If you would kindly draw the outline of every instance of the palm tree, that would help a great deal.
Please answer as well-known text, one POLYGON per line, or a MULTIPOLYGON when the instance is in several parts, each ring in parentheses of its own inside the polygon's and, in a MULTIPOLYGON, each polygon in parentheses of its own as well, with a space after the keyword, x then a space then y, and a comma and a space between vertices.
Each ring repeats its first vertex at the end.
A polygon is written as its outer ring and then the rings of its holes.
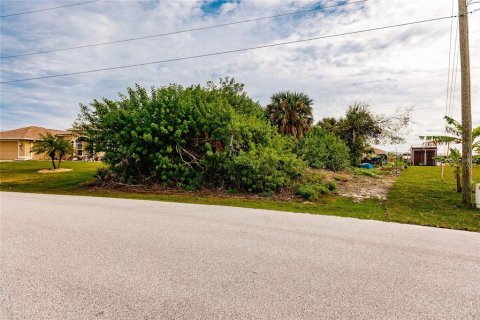
MULTIPOLYGON (((420 139, 424 140, 426 143, 430 143, 436 145, 441 145, 453 143, 454 144, 458 144, 462 143, 462 135, 463 127, 461 123, 450 117, 446 116, 443 118, 447 121, 446 132, 451 135, 425 136, 420 136, 420 139)), ((472 130, 472 150, 475 150, 476 152, 480 152, 480 125, 472 130)))
POLYGON ((57 150, 59 158, 58 164, 58 168, 60 168, 61 161, 63 157, 67 154, 72 154, 74 150, 72 145, 71 142, 62 138, 58 138, 57 141, 57 150))
MULTIPOLYGON (((449 148, 450 144, 458 144, 462 143, 462 137, 463 127, 461 123, 450 117, 446 116, 443 118, 447 121, 446 132, 451 135, 425 136, 420 136, 420 139, 424 140, 426 144, 441 145, 448 145, 447 154, 443 161, 440 159, 441 163, 448 163, 452 166, 452 162, 457 160, 461 163, 461 157, 460 152, 456 149, 449 148), (454 152, 456 150, 454 155, 448 153, 450 152, 454 152), (457 159, 457 155, 459 158, 457 159)), ((477 127, 472 130, 472 152, 474 151, 480 154, 480 126, 477 127)), ((460 176, 460 168, 453 165, 456 169, 455 171, 457 182, 457 191, 461 193, 460 176)), ((442 165, 442 182, 443 178, 444 171, 442 165)))
POLYGON ((454 168, 455 177, 456 181, 456 188, 457 192, 461 192, 462 190, 461 173, 462 161, 462 157, 460 151, 456 148, 450 148, 450 153, 448 156, 442 157, 436 157, 436 160, 441 161, 439 162, 445 163, 454 168))
POLYGON ((62 157, 69 153, 73 153, 73 148, 69 141, 59 137, 54 136, 49 131, 45 135, 41 135, 42 139, 35 145, 32 151, 39 153, 45 153, 51 158, 53 169, 60 168, 60 165, 62 157), (59 158, 58 167, 55 163, 55 158, 58 154, 59 158))
POLYGON ((267 115, 272 124, 278 127, 279 132, 283 134, 289 134, 296 138, 300 138, 311 128, 313 121, 312 109, 313 101, 309 96, 303 93, 299 92, 282 91, 272 95, 270 104, 267 105, 267 115))
POLYGON ((51 158, 53 169, 56 169, 55 160, 57 141, 57 137, 56 137, 49 132, 48 132, 44 135, 40 135, 42 136, 42 140, 41 140, 34 146, 33 151, 39 153, 45 153, 51 158))

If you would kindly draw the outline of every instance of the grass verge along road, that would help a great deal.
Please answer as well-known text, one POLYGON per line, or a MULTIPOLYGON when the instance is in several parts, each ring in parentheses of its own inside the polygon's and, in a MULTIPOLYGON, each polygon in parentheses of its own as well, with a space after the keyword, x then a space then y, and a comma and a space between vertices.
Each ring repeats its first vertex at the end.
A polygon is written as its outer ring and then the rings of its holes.
MULTIPOLYGON (((84 162, 65 162, 61 167, 74 169, 74 171, 49 174, 42 174, 37 171, 50 167, 50 162, 32 161, 25 162, 0 162, 0 191, 79 195, 166 201, 231 206, 330 215, 415 224, 474 231, 480 231, 480 210, 461 208, 461 195, 455 192, 453 172, 451 168, 446 169, 446 182, 440 181, 440 167, 410 167, 398 178, 389 194, 386 203, 374 200, 368 200, 357 204, 348 198, 333 196, 327 196, 315 202, 289 201, 280 201, 265 197, 260 197, 253 199, 235 195, 229 196, 200 196, 185 192, 173 194, 128 192, 124 191, 91 189, 81 184, 93 179, 96 169, 104 165, 100 163, 84 162)), ((480 182, 480 167, 474 167, 474 181, 480 182)))

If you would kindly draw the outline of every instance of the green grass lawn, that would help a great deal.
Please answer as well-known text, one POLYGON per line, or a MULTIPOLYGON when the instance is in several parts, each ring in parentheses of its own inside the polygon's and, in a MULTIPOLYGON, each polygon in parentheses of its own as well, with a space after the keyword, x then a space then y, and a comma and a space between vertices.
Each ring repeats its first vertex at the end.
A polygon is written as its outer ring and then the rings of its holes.
MULTIPOLYGON (((355 204, 351 199, 331 196, 326 197, 317 202, 307 203, 300 201, 277 201, 270 198, 248 199, 237 197, 227 197, 201 196, 182 193, 172 195, 152 193, 135 193, 111 190, 99 191, 80 186, 83 183, 92 180, 97 168, 102 166, 102 163, 80 162, 62 162, 62 168, 70 168, 74 171, 48 174, 37 173, 38 170, 48 168, 52 165, 48 162, 36 161, 24 162, 0 162, 0 191, 7 191, 60 194, 156 200, 205 204, 210 204, 319 214, 417 224, 475 231, 480 231, 480 211, 472 209, 468 210, 460 207, 461 196, 454 191, 453 173, 451 169, 447 171, 447 183, 440 182, 440 167, 411 167, 400 176, 390 193, 386 204, 375 200, 370 200, 355 204)), ((480 168, 476 167, 474 171, 476 181, 480 181, 480 168)))
POLYGON ((267 197, 259 199, 247 199, 239 197, 228 197, 198 196, 185 193, 175 194, 141 193, 126 192, 114 190, 93 190, 79 185, 93 179, 96 169, 102 166, 102 163, 82 162, 62 162, 62 168, 70 168, 74 171, 48 174, 37 173, 39 170, 51 167, 50 162, 36 161, 26 161, 24 162, 0 162, 0 191, 43 193, 96 196, 180 202, 230 206, 310 213, 316 214, 335 215, 365 219, 382 219, 384 215, 384 204, 374 200, 368 201, 358 204, 347 198, 325 197, 320 202, 306 203, 299 201, 276 201, 267 197))
POLYGON ((74 170, 69 172, 49 173, 51 174, 37 173, 42 169, 47 169, 52 167, 51 162, 47 161, 23 161, 21 162, 0 162, 0 191, 6 191, 44 193, 75 194, 81 191, 80 184, 92 178, 98 168, 104 165, 99 162, 62 162, 61 168, 69 168, 74 170))
MULTIPOLYGON (((401 222, 457 229, 476 231, 480 231, 480 210, 464 208, 461 204, 461 194, 455 191, 455 184, 453 168, 446 167, 445 182, 441 181, 441 167, 410 167, 398 178, 388 196, 386 206, 386 210, 389 220, 401 222)), ((480 167, 476 166, 473 171, 473 182, 480 182, 480 167)))

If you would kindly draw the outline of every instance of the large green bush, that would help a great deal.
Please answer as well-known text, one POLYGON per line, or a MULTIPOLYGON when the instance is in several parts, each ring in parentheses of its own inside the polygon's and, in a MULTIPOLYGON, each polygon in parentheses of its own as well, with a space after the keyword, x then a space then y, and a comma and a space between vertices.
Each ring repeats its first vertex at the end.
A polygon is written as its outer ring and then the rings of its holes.
POLYGON ((340 138, 333 134, 329 133, 318 127, 315 127, 305 135, 299 142, 296 148, 296 153, 307 162, 310 167, 317 169, 327 169, 335 171, 341 170, 349 166, 350 160, 350 155, 349 150, 345 143, 340 138))
POLYGON ((269 147, 264 148, 257 148, 246 151, 240 151, 238 155, 232 159, 228 166, 228 174, 235 187, 250 192, 275 191, 289 182, 293 178, 299 177, 302 174, 304 167, 293 154, 279 153, 275 148, 269 147))
POLYGON ((264 112, 260 105, 248 97, 243 90, 243 86, 230 79, 221 80, 219 87, 210 82, 205 88, 199 85, 186 88, 176 85, 159 88, 152 88, 150 94, 138 85, 134 89, 128 88, 128 94, 115 101, 104 99, 100 101, 95 100, 89 106, 81 105, 81 112, 76 124, 77 128, 89 136, 97 151, 105 151, 105 160, 116 178, 127 183, 159 183, 190 188, 213 187, 223 187, 252 192, 269 192, 278 190, 300 174, 305 166, 303 161, 292 154, 292 142, 289 137, 282 136, 264 117, 264 112))

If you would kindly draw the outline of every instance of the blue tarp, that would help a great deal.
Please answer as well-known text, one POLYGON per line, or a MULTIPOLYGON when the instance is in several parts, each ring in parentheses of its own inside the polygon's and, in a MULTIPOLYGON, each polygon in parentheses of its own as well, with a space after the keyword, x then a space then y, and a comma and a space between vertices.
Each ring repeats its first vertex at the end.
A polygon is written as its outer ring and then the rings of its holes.
POLYGON ((362 163, 360 166, 360 168, 367 169, 372 169, 375 167, 370 163, 362 163))

